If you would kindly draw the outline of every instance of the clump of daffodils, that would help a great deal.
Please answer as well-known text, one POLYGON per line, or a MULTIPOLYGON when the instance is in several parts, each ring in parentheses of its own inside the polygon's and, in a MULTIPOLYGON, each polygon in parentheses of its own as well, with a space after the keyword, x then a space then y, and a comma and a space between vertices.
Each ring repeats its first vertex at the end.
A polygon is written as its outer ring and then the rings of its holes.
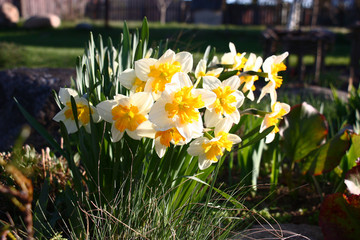
POLYGON ((269 94, 271 102, 270 106, 271 112, 261 115, 264 119, 259 131, 261 132, 270 127, 274 126, 273 130, 266 136, 266 143, 271 142, 278 131, 279 120, 290 111, 290 106, 285 103, 278 102, 276 91, 281 85, 283 80, 278 72, 286 70, 283 60, 288 56, 287 52, 277 56, 272 56, 264 60, 255 54, 237 53, 234 43, 229 43, 230 52, 224 54, 219 62, 216 58, 209 60, 207 54, 194 67, 192 54, 188 52, 182 52, 176 53, 170 49, 157 59, 147 55, 143 58, 135 61, 132 68, 128 68, 116 75, 114 85, 118 84, 127 89, 126 93, 117 93, 110 99, 105 99, 93 106, 89 96, 80 96, 75 90, 68 88, 61 88, 59 94, 59 99, 63 107, 61 111, 54 117, 54 121, 63 122, 69 134, 74 133, 83 127, 91 134, 90 122, 96 123, 103 121, 111 125, 111 141, 118 142, 127 134, 131 138, 137 140, 144 138, 153 139, 154 148, 157 155, 162 159, 170 145, 179 146, 188 145, 187 153, 198 158, 198 165, 201 170, 208 168, 211 164, 216 162, 224 155, 225 151, 230 151, 235 144, 239 144, 243 140, 235 133, 231 132, 232 126, 239 123, 242 114, 241 107, 245 100, 254 101, 256 88, 254 84, 261 76, 267 84, 262 88, 257 103, 269 94))

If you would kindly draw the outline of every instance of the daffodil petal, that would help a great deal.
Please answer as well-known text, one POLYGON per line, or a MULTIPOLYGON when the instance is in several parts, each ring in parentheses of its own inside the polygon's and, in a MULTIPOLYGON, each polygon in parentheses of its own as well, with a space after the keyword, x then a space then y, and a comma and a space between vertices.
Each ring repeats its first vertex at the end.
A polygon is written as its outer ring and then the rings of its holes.
POLYGON ((138 135, 142 137, 144 137, 154 139, 156 134, 155 125, 149 121, 144 121, 138 126, 136 130, 138 135))
POLYGON ((240 86, 240 81, 239 77, 235 75, 236 76, 233 76, 223 81, 222 84, 224 86, 229 86, 234 90, 239 88, 240 86))
POLYGON ((200 170, 204 170, 211 166, 212 163, 214 163, 210 160, 206 159, 205 153, 204 155, 200 155, 198 158, 198 166, 200 170))
POLYGON ((218 78, 211 76, 204 76, 203 79, 203 88, 208 90, 212 90, 218 88, 220 85, 221 87, 221 82, 218 78))
MULTIPOLYGON (((68 134, 70 134, 76 132, 78 130, 76 125, 75 121, 69 119, 65 119, 63 122, 68 132, 68 134)), ((81 124, 80 121, 79 124, 81 124)))
MULTIPOLYGON (((174 74, 171 81, 172 84, 177 84, 175 85, 179 88, 188 87, 194 86, 193 85, 189 76, 185 73, 181 72, 178 72, 174 74)), ((169 84, 169 86, 174 86, 170 84, 169 84)))
POLYGON ((175 55, 175 61, 177 61, 181 64, 181 68, 182 72, 187 73, 191 71, 193 67, 193 58, 191 53, 187 52, 180 52, 175 55))
POLYGON ((117 142, 123 137, 124 133, 125 132, 120 132, 115 126, 115 124, 112 124, 111 130, 112 136, 112 140, 113 142, 117 142))
POLYGON ((269 83, 262 88, 261 93, 257 102, 258 104, 264 96, 268 93, 272 93, 274 95, 275 90, 276 92, 275 87, 275 83, 271 81, 269 83))
POLYGON ((113 117, 111 111, 113 107, 117 105, 117 101, 115 100, 105 100, 107 101, 100 102, 96 107, 98 113, 101 117, 103 119, 108 122, 112 123, 113 121, 113 117))
POLYGON ((149 113, 149 120, 153 123, 158 126, 159 130, 164 131, 174 126, 174 124, 172 120, 168 118, 168 114, 165 109, 165 104, 168 102, 165 102, 161 97, 159 100, 155 102, 149 113))
POLYGON ((212 111, 208 109, 205 112, 204 117, 205 125, 208 127, 215 127, 215 126, 222 118, 220 114, 217 114, 215 110, 212 111))
POLYGON ((229 141, 233 142, 233 144, 237 144, 241 142, 242 141, 240 137, 234 134, 228 134, 227 138, 228 138, 229 141))
POLYGON ((237 53, 237 51, 235 45, 231 42, 229 42, 229 47, 231 54, 236 55, 237 53))
POLYGON ((167 147, 161 144, 160 139, 161 138, 157 138, 156 140, 155 138, 155 150, 157 154, 160 157, 158 158, 162 158, 165 155, 167 147))
POLYGON ((152 58, 144 58, 135 62, 135 73, 138 78, 143 81, 147 81, 149 78, 148 74, 150 73, 150 66, 154 65, 157 61, 156 59, 152 58))
POLYGON ((204 137, 200 137, 193 140, 190 144, 187 150, 188 153, 193 156, 198 156, 203 153, 202 143, 203 143, 209 140, 208 139, 204 137))
POLYGON ((234 64, 234 55, 231 53, 226 53, 222 56, 221 60, 221 64, 232 65, 234 64))
POLYGON ((276 56, 276 58, 274 60, 274 64, 278 64, 284 61, 289 54, 288 52, 284 52, 284 53, 278 56, 276 56))
POLYGON ((204 107, 208 107, 210 105, 214 103, 217 97, 215 93, 211 91, 204 89, 193 89, 193 93, 195 97, 200 96, 201 96, 201 99, 204 103, 204 107))
POLYGON ((139 113, 148 113, 153 105, 153 99, 151 93, 145 92, 140 92, 133 94, 130 98, 130 104, 134 105, 138 107, 139 113))
POLYGON ((156 63, 155 65, 158 66, 163 63, 170 62, 172 63, 174 61, 175 57, 175 52, 173 50, 169 49, 159 58, 159 59, 156 63))
POLYGON ((76 90, 69 88, 60 88, 58 96, 59 96, 59 101, 60 99, 61 103, 65 104, 70 101, 70 97, 73 96, 74 98, 78 96, 78 94, 76 90))
POLYGON ((53 117, 53 120, 58 122, 63 121, 66 119, 65 115, 65 111, 69 109, 70 108, 66 107, 64 108, 53 117))
POLYGON ((273 132, 271 132, 266 136, 265 141, 266 144, 270 143, 274 140, 275 136, 275 133, 273 132))
POLYGON ((133 69, 125 69, 119 76, 119 80, 121 84, 122 85, 126 88, 130 90, 133 86, 135 82, 136 77, 135 70, 133 69))
POLYGON ((239 108, 243 105, 243 103, 245 98, 243 93, 238 90, 237 90, 231 94, 234 96, 235 96, 236 100, 236 106, 234 107, 239 108))
POLYGON ((227 132, 227 134, 230 130, 233 124, 233 120, 232 122, 231 120, 227 118, 223 118, 216 123, 214 132, 215 136, 219 136, 217 135, 221 132, 227 132))
POLYGON ((141 136, 139 136, 137 130, 131 131, 128 129, 125 130, 126 132, 129 136, 130 137, 133 139, 138 140, 142 139, 141 138, 141 136))
POLYGON ((201 59, 197 65, 195 70, 195 74, 196 78, 202 77, 198 75, 201 73, 205 73, 206 71, 206 61, 203 59, 201 59))

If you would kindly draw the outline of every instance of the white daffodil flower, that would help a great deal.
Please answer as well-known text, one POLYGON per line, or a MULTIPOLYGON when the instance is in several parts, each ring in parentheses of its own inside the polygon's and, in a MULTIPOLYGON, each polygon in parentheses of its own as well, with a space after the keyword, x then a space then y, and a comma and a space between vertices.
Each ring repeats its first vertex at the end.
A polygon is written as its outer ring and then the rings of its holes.
POLYGON ((190 155, 194 156, 198 156, 198 165, 200 170, 203 170, 209 167, 213 163, 218 161, 223 154, 225 150, 230 151, 233 145, 241 142, 241 138, 237 135, 228 133, 232 125, 232 124, 224 119, 223 118, 216 126, 214 131, 215 137, 211 139, 206 137, 202 137, 198 138, 191 142, 189 147, 187 151, 190 155))
POLYGON ((284 103, 277 102, 272 105, 272 112, 268 114, 266 114, 260 128, 260 133, 264 131, 266 129, 271 126, 275 126, 275 128, 266 136, 265 143, 269 143, 273 141, 276 133, 280 131, 277 125, 280 119, 290 111, 290 107, 288 104, 284 103))
MULTIPOLYGON (((244 83, 245 83, 243 89, 242 87, 242 92, 246 93, 247 91, 247 98, 251 100, 252 101, 254 100, 254 96, 253 91, 256 89, 254 85, 254 82, 258 80, 259 77, 255 75, 254 76, 250 75, 245 75, 240 77, 240 85, 244 83)), ((243 71, 245 72, 250 71, 259 72, 263 61, 261 57, 256 57, 256 55, 252 53, 250 53, 250 55, 248 59, 245 64, 243 71)))
POLYGON ((261 99, 265 96, 265 94, 269 93, 271 98, 271 102, 272 106, 276 101, 277 97, 276 89, 280 87, 281 86, 283 81, 282 76, 278 76, 278 72, 280 71, 284 71, 286 70, 286 66, 283 62, 288 55, 289 55, 287 51, 282 54, 277 56, 273 55, 269 57, 264 61, 263 66, 263 71, 268 74, 268 77, 264 80, 269 82, 267 85, 262 88, 261 93, 259 97, 258 102, 259 103, 261 99))
POLYGON ((125 131, 132 139, 138 140, 142 137, 139 132, 138 127, 141 124, 147 121, 148 117, 148 113, 153 105, 153 99, 150 93, 140 92, 135 93, 129 97, 122 95, 116 95, 114 100, 110 100, 104 101, 99 103, 96 107, 100 116, 106 121, 113 124, 111 130, 112 136, 112 141, 115 142, 119 141, 122 138, 125 131))
POLYGON ((191 53, 187 52, 182 52, 175 54, 175 52, 169 49, 161 56, 158 60, 153 58, 144 58, 139 60, 135 62, 135 72, 137 77, 142 81, 146 82, 144 91, 152 93, 154 100, 158 99, 165 88, 165 84, 170 83, 172 78, 175 73, 180 72, 187 73, 191 71, 193 66, 193 58, 191 53))
POLYGON ((246 53, 245 52, 241 54, 239 53, 237 53, 235 46, 231 41, 229 44, 229 46, 230 52, 224 54, 221 59, 221 64, 227 65, 231 65, 233 66, 229 69, 232 70, 237 70, 241 71, 243 68, 247 59, 244 57, 246 53))
POLYGON ((138 134, 143 137, 152 138, 150 139, 155 139, 154 144, 155 142, 155 148, 157 155, 161 158, 163 157, 165 153, 167 148, 169 147, 171 142, 174 145, 183 145, 187 143, 185 138, 180 134, 178 130, 174 127, 167 130, 159 130, 159 128, 154 124, 149 121, 146 121, 138 126, 138 134))
POLYGON ((119 76, 119 80, 122 86, 123 86, 131 91, 131 93, 142 92, 144 91, 145 86, 146 82, 141 80, 136 76, 135 71, 134 69, 126 69, 126 70, 122 72, 119 76))
POLYGON ((75 90, 68 88, 60 88, 59 95, 60 102, 65 106, 61 111, 54 116, 53 120, 58 122, 62 121, 64 124, 69 134, 76 132, 78 130, 76 124, 73 112, 71 101, 71 95, 74 99, 76 104, 77 114, 78 121, 79 127, 84 126, 87 132, 91 133, 90 122, 90 113, 94 122, 100 121, 99 115, 94 107, 89 103, 87 99, 78 96, 78 94, 75 90))
POLYGON ((171 83, 165 85, 165 88, 161 96, 154 104, 149 114, 149 120, 157 126, 159 131, 165 131, 174 127, 179 131, 180 135, 184 137, 187 142, 194 138, 201 136, 203 128, 203 123, 198 109, 206 107, 213 103, 217 96, 212 92, 205 89, 194 89, 191 81, 188 75, 182 72, 174 74, 171 83))
POLYGON ((210 76, 219 77, 219 76, 223 70, 223 68, 216 68, 212 70, 208 71, 207 72, 206 61, 207 60, 201 59, 196 67, 195 71, 195 75, 196 79, 198 79, 205 76, 210 76))
POLYGON ((238 76, 233 76, 227 79, 222 82, 215 77, 205 76, 203 79, 203 88, 211 91, 216 94, 216 98, 215 102, 207 107, 204 118, 205 120, 205 125, 208 127, 214 127, 221 119, 225 118, 232 123, 237 124, 240 120, 240 114, 238 108, 242 105, 244 101, 244 97, 243 93, 237 90, 240 85, 240 81, 238 76))

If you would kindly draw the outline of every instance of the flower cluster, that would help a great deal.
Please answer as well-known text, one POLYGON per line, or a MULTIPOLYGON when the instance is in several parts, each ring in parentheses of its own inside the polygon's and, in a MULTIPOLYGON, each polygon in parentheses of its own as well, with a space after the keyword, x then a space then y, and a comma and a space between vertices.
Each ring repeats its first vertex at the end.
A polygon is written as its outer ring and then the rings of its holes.
POLYGON ((54 118, 55 121, 62 121, 66 127, 69 133, 73 133, 83 126, 90 133, 90 116, 94 123, 103 120, 111 124, 111 141, 116 142, 123 138, 125 132, 130 137, 139 141, 143 137, 154 139, 155 151, 159 157, 163 157, 170 144, 177 145, 189 144, 188 153, 193 156, 198 156, 200 169, 205 169, 218 160, 223 155, 225 150, 230 151, 233 145, 241 142, 240 137, 229 132, 233 125, 239 123, 241 114, 239 110, 246 98, 254 102, 255 81, 259 79, 258 73, 262 71, 268 84, 262 88, 258 102, 268 93, 271 99, 271 112, 265 115, 260 132, 271 126, 275 126, 273 130, 266 138, 267 143, 271 142, 278 130, 277 125, 279 121, 290 109, 288 104, 277 102, 276 89, 282 85, 282 77, 278 75, 278 71, 283 71, 287 68, 282 61, 288 56, 287 52, 279 56, 272 56, 264 60, 252 53, 246 59, 246 53, 237 53, 234 44, 229 43, 230 52, 224 54, 219 61, 215 56, 210 63, 206 58, 200 60, 193 73, 193 58, 191 53, 168 50, 158 59, 147 56, 134 62, 134 68, 124 70, 118 77, 120 84, 129 90, 127 95, 117 94, 113 98, 100 102, 94 107, 85 97, 79 97, 77 91, 67 88, 60 89, 59 98, 64 107, 54 118), (221 82, 221 74, 235 72, 221 82), (76 112, 73 108, 75 102, 76 112))

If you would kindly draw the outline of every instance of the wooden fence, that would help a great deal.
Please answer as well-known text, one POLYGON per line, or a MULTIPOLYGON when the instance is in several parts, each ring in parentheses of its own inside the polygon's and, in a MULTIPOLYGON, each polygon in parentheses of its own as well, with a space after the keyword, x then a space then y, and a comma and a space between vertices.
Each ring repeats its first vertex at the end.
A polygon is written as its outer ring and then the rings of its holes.
MULTIPOLYGON (((63 19, 73 19, 87 17, 94 19, 104 19, 105 15, 105 0, 0 0, 0 4, 3 2, 11 2, 19 8, 22 17, 26 18, 32 15, 39 14, 53 13, 58 15, 63 19)), ((286 24, 287 16, 290 8, 290 4, 286 3, 275 5, 267 5, 263 6, 255 5, 228 4, 223 10, 223 23, 227 24, 246 25, 277 25, 286 24)), ((160 21, 160 12, 156 4, 156 0, 109 0, 109 20, 142 20, 145 15, 149 21, 160 21)), ((358 10, 354 7, 349 8, 345 10, 333 6, 327 7, 322 6, 320 10, 317 23, 320 25, 345 26, 351 25, 360 19, 358 10)), ((191 2, 187 1, 173 1, 168 8, 166 19, 169 23, 173 21, 180 22, 193 22, 195 12, 191 7, 191 2)), ((301 25, 305 26, 311 24, 312 12, 312 8, 302 8, 301 25)))

